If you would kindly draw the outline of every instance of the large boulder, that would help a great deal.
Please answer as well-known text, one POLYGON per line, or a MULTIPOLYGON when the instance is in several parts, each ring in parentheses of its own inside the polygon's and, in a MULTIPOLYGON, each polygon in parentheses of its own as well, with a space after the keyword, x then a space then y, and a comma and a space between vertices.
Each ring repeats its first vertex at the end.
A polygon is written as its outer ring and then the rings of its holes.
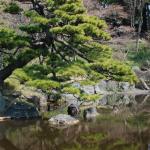
POLYGON ((77 116, 79 113, 79 106, 75 104, 70 104, 72 105, 69 105, 67 110, 68 114, 68 115, 73 116, 77 116))
POLYGON ((40 116, 38 111, 37 109, 33 104, 25 102, 26 101, 18 101, 14 102, 11 104, 10 105, 6 110, 4 113, 4 116, 8 116, 12 118, 13 119, 23 119, 38 118, 40 116))
POLYGON ((83 93, 90 94, 94 94, 95 92, 94 86, 90 85, 85 85, 87 86, 83 86, 82 85, 81 90, 85 92, 83 93))
POLYGON ((75 104, 75 105, 79 105, 80 103, 77 98, 78 97, 76 97, 72 94, 62 94, 61 97, 62 95, 62 99, 68 103, 68 105, 75 104))
POLYGON ((43 92, 41 91, 43 90, 38 89, 38 90, 33 88, 25 87, 27 88, 23 88, 21 91, 21 95, 22 94, 21 98, 26 99, 30 102, 34 104, 41 112, 45 112, 47 107, 46 108, 47 104, 48 96, 43 92))
POLYGON ((120 91, 120 89, 118 85, 119 85, 119 82, 115 81, 110 81, 112 80, 106 82, 106 91, 112 91, 117 92, 115 91, 120 91))
POLYGON ((58 115, 53 117, 49 119, 49 123, 52 125, 65 126, 75 125, 75 124, 79 123, 79 120, 74 118, 69 115, 64 114, 60 114, 58 115))

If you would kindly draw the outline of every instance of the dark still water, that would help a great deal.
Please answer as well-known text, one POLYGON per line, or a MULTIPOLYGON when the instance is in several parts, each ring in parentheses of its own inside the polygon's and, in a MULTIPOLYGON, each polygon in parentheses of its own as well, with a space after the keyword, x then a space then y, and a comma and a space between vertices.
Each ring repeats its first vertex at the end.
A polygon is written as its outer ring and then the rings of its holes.
POLYGON ((78 125, 67 128, 63 128, 59 129, 50 127, 47 121, 42 121, 38 120, 32 121, 16 121, 0 122, 0 150, 150 150, 150 98, 148 97, 142 96, 137 98, 137 104, 131 107, 120 107, 118 111, 113 111, 99 110, 100 114, 96 119, 90 121, 86 121, 82 120, 78 125))

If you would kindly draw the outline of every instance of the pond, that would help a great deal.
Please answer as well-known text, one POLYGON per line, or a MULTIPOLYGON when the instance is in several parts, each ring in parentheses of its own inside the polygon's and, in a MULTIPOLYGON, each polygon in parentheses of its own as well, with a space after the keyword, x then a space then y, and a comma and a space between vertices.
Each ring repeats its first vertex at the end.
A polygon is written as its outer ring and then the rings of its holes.
POLYGON ((88 121, 81 118, 81 122, 77 125, 65 128, 58 129, 50 126, 47 121, 41 120, 19 121, 14 121, 0 122, 0 150, 150 150, 150 97, 141 95, 142 96, 134 97, 137 103, 131 106, 119 107, 119 110, 116 114, 113 110, 101 109, 98 110, 100 114, 97 118, 88 121))

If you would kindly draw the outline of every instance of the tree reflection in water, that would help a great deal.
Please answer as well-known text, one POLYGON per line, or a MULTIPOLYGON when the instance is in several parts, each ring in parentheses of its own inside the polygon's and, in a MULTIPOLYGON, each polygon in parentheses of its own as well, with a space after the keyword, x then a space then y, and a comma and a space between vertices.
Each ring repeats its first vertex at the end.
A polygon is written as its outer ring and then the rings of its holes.
POLYGON ((101 115, 94 122, 86 121, 82 121, 78 125, 63 129, 59 129, 53 128, 45 121, 17 121, 5 122, 0 124, 0 150, 140 150, 144 150, 148 148, 148 143, 150 143, 150 115, 149 111, 150 101, 150 97, 140 97, 143 101, 137 99, 137 105, 131 108, 127 107, 121 108, 118 114, 113 114, 112 112, 108 113, 105 111, 100 110, 101 115))

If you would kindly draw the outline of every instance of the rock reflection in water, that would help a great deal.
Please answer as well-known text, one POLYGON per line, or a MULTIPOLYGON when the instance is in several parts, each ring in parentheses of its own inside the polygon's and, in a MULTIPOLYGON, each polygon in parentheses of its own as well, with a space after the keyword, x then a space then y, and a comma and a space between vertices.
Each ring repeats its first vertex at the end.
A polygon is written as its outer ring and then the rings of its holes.
POLYGON ((83 121, 78 125, 74 126, 64 129, 56 129, 50 127, 47 121, 18 121, 4 122, 0 124, 0 150, 148 150, 148 143, 150 143, 150 114, 149 110, 150 106, 150 98, 145 96, 140 96, 134 98, 137 104, 132 107, 119 107, 120 110, 118 114, 114 114, 110 111, 108 112, 101 110, 98 111, 102 114, 93 122, 87 122, 83 121))

